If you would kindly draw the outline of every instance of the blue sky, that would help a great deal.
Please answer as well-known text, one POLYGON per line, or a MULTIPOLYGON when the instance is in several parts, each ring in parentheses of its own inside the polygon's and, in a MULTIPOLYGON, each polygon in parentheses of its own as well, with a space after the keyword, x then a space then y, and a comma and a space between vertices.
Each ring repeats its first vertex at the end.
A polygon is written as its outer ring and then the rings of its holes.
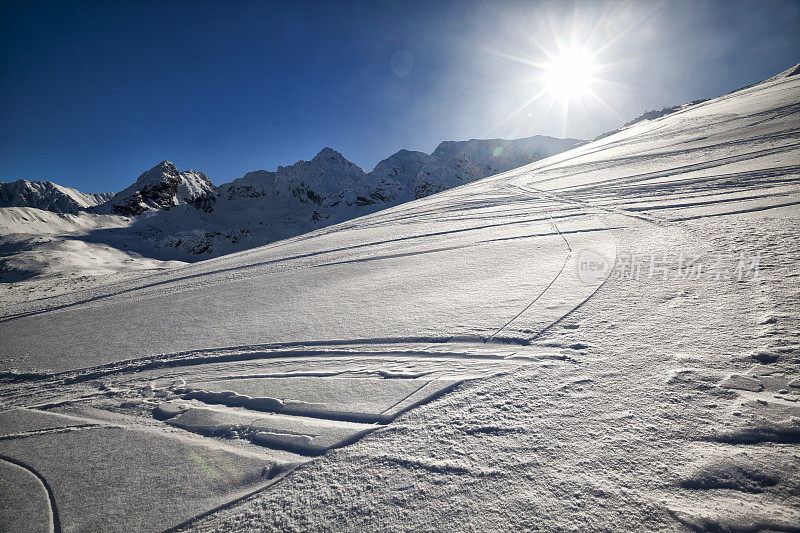
POLYGON ((800 60, 800 1, 718 2, 394 2, 192 2, 128 2, 2 2, 0 18, 0 179, 48 179, 89 192, 118 191, 163 158, 207 173, 217 185, 256 169, 270 169, 312 157, 327 145, 367 169, 401 148, 431 152, 440 141, 498 137, 513 138, 537 134, 590 138, 614 128, 646 110, 714 96, 772 76, 800 60), (542 93, 542 62, 568 46, 588 51, 596 68, 589 94, 566 104, 542 93))

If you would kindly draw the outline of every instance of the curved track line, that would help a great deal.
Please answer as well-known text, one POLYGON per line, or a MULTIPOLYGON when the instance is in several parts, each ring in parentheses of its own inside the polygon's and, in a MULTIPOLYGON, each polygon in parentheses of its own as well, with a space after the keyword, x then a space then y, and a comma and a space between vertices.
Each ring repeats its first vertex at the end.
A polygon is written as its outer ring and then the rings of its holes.
POLYGON ((529 343, 535 340, 555 326, 562 322, 562 321, 585 304, 607 283, 610 278, 610 274, 613 269, 613 265, 609 271, 609 275, 596 287, 594 291, 575 306, 560 317, 546 326, 530 338, 529 343))
POLYGON ((43 476, 30 466, 23 462, 0 453, 0 460, 2 460, 19 467, 29 472, 39 480, 46 492, 50 506, 52 526, 55 533, 60 533, 62 529, 53 491, 49 484, 43 476))
MULTIPOLYGON (((543 328, 527 341, 532 342, 561 322, 567 317, 580 308, 587 302, 607 283, 611 276, 614 265, 608 270, 608 274, 603 280, 595 289, 595 290, 575 306, 560 317, 543 328)), ((662 225, 653 220, 645 217, 630 213, 623 209, 619 208, 606 209, 602 208, 598 209, 615 214, 626 216, 642 221, 658 225, 662 225)), ((549 197, 554 200, 569 203, 578 203, 590 208, 594 208, 590 203, 570 200, 561 197, 555 194, 542 191, 534 190, 549 197)), ((614 264, 616 264, 616 255, 614 258, 614 264)), ((520 186, 524 190, 530 190, 520 186)))
POLYGON ((557 280, 564 270, 571 257, 571 253, 569 251, 561 268, 557 274, 543 290, 524 308, 502 326, 489 336, 484 339, 484 343, 488 342, 505 329, 509 325, 518 318, 537 302, 554 283, 557 280))
POLYGON ((257 489, 235 498, 232 500, 219 505, 207 511, 202 512, 180 523, 165 530, 164 533, 176 532, 186 528, 211 515, 238 505, 265 491, 286 478, 291 473, 302 465, 292 465, 280 472, 265 485, 257 489))
MULTIPOLYGON (((553 327, 561 322, 568 316, 581 307, 599 291, 607 282, 610 278, 610 274, 613 269, 613 264, 606 277, 595 289, 595 290, 575 306, 560 317, 546 326, 527 340, 528 344, 538 338, 553 327)), ((496 335, 532 306, 555 282, 561 274, 570 258, 572 251, 571 246, 561 231, 560 231, 551 216, 551 222, 557 231, 565 241, 569 250, 569 253, 560 271, 545 289, 524 309, 492 335, 483 341, 486 342, 496 335)), ((595 207, 588 203, 570 200, 561 197, 555 194, 539 190, 529 186, 516 186, 520 189, 527 192, 539 194, 542 198, 548 198, 559 202, 573 204, 579 204, 591 208, 595 207)), ((623 210, 605 210, 612 213, 626 216, 658 225, 658 223, 643 217, 628 213, 623 210)), ((616 264, 616 256, 614 259, 616 264)))
MULTIPOLYGON (((556 224, 549 212, 547 214, 550 222, 555 230, 565 243, 568 251, 564 261, 560 269, 556 275, 540 293, 524 308, 512 318, 504 324, 492 334, 485 339, 484 342, 488 342, 505 329, 509 325, 534 305, 556 281, 561 275, 566 267, 572 256, 572 250, 571 246, 556 224)), ((544 195, 540 193, 538 195, 544 199, 544 195)), ((519 188, 526 191, 521 187, 519 188)))
POLYGON ((534 188, 530 186, 519 186, 520 189, 529 192, 533 192, 539 194, 543 197, 556 201, 572 205, 578 205, 584 208, 593 209, 612 214, 616 214, 636 219, 642 221, 661 226, 666 225, 668 221, 651 216, 631 212, 623 208, 617 207, 597 206, 586 201, 566 198, 554 193, 534 188))

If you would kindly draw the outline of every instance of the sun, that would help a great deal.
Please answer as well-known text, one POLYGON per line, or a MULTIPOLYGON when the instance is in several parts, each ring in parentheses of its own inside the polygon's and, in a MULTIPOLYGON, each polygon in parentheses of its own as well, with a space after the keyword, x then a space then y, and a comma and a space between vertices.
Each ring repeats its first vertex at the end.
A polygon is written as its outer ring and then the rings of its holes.
POLYGON ((550 59, 549 63, 544 65, 544 78, 547 93, 560 100, 567 102, 581 97, 591 92, 596 66, 591 55, 583 50, 569 50, 561 52, 550 59))

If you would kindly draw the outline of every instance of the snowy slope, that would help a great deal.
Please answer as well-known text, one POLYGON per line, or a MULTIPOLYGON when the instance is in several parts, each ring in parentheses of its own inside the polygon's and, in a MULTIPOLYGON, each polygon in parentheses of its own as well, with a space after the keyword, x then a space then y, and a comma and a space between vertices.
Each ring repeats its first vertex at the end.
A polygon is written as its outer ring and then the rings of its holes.
MULTIPOLYGON (((610 136, 517 169, 278 242, 111 285, 4 307, 0 321, 0 351, 3 355, 5 420, 0 452, 45 474, 65 511, 65 528, 131 528, 137 517, 162 530, 184 523, 194 529, 331 529, 363 530, 478 529, 483 531, 616 529, 629 530, 793 530, 800 521, 800 450, 800 351, 800 280, 796 255, 800 236, 800 78, 789 71, 766 82, 632 126, 610 136), (132 487, 129 492, 101 491, 75 474, 87 464, 114 465, 98 474, 105 483, 132 487), (55 460, 51 449, 82 451, 55 460), (257 495, 218 509, 257 490, 257 495), (165 484, 177 494, 165 498, 165 484)), ((296 198, 318 207, 330 200, 308 180, 296 198)), ((417 163, 406 153, 406 166, 390 166, 408 177, 417 163)))
POLYGON ((29 181, 22 179, 13 182, 0 182, 0 207, 30 207, 60 213, 67 213, 76 214, 81 211, 100 204, 110 199, 112 195, 111 193, 99 193, 85 194, 71 188, 61 186, 49 181, 29 181))
MULTIPOLYGON (((553 229, 550 217, 563 220, 558 229, 577 233, 575 238, 614 243, 604 217, 631 206, 629 218, 665 221, 708 211, 748 209, 751 204, 791 204, 796 150, 792 115, 783 116, 796 97, 796 77, 764 84, 631 127, 615 135, 507 173, 271 245, 206 261, 166 276, 155 293, 121 310, 130 321, 152 321, 159 341, 151 347, 136 345, 128 355, 198 349, 211 341, 200 336, 167 334, 192 325, 183 317, 162 316, 154 310, 171 308, 178 297, 207 324, 220 324, 238 315, 225 305, 225 294, 236 294, 234 309, 271 304, 249 322, 233 328, 204 328, 217 344, 232 345, 314 339, 426 336, 445 330, 450 335, 484 337, 548 277, 543 273, 524 275, 533 266, 547 269, 560 264, 532 261, 530 248, 516 244, 531 239, 543 248, 537 252, 543 258, 562 255, 563 240, 553 229), (736 197, 716 200, 717 194, 743 194, 750 189, 761 192, 739 202, 736 197), (266 276, 273 281, 258 284, 258 289, 244 289, 254 276, 266 276), (695 192, 689 186, 707 181, 719 189, 695 192), (380 308, 370 304, 377 289, 383 296, 380 308), (190 304, 199 295, 214 308, 190 304), (493 294, 476 308, 477 294, 493 294), (342 317, 356 313, 344 332, 342 317), (324 309, 314 305, 317 300, 326 302, 324 309), (499 290, 512 282, 513 291, 499 290), (670 202, 680 203, 681 208, 670 208, 670 202), (408 292, 411 279, 414 297, 408 292)), ((103 314, 117 296, 108 295, 108 303, 94 304, 83 312, 103 314)), ((14 341, 20 353, 38 353, 34 346, 25 348, 24 335, 14 341)), ((314 191, 312 183, 305 182, 312 196, 330 200, 325 191, 314 191)), ((96 351, 77 335, 84 355, 96 351)), ((317 205, 303 189, 298 193, 309 206, 317 205)), ((126 357, 125 343, 114 351, 113 357, 126 357)), ((337 157, 325 151, 319 158, 337 157)))

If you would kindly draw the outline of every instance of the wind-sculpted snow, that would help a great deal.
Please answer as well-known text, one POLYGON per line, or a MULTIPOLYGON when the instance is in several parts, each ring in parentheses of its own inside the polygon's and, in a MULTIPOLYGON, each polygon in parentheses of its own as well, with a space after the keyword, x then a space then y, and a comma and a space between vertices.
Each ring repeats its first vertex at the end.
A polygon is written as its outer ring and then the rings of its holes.
MULTIPOLYGON (((33 491, 24 502, 35 520, 47 522, 49 510, 63 529, 163 529, 174 526, 274 484, 291 471, 331 449, 351 445, 416 406, 430 402, 467 380, 490 375, 498 370, 498 357, 488 360, 468 351, 439 358, 416 350, 376 346, 370 351, 356 345, 350 347, 320 346, 315 352, 273 348, 199 354, 199 359, 169 356, 147 369, 137 364, 84 370, 77 373, 28 381, 8 397, 33 392, 40 402, 35 409, 11 409, 0 413, 0 457, 14 465, 25 465, 47 484, 47 491, 38 490, 36 483, 21 474, 9 477, 19 490, 33 491), (92 465, 92 477, 80 474, 87 463, 92 465), (81 505, 91 501, 91 512, 80 512, 81 505), (115 491, 103 490, 123 479, 115 491), (66 451, 54 450, 60 444, 66 451)), ((3 499, 15 507, 0 512, 1 524, 32 524, 13 519, 21 504, 9 493, 3 499)), ((514 368, 512 360, 499 363, 506 368, 514 368)))
POLYGON ((187 398, 232 406, 242 406, 255 410, 366 423, 388 422, 409 408, 458 384, 460 380, 393 379, 388 382, 383 379, 365 378, 338 378, 333 376, 326 379, 305 376, 252 378, 244 375, 228 379, 208 382, 188 383, 184 389, 187 398))
MULTIPOLYGON (((798 522, 800 406, 800 296, 797 257, 800 229, 800 76, 782 76, 633 126, 599 140, 507 172, 263 246, 92 289, 4 306, 0 320, 3 402, 10 410, 15 428, 0 437, 0 454, 29 466, 47 480, 65 527, 125 528, 146 519, 164 529, 180 522, 192 529, 383 529, 579 530, 586 528, 669 530, 794 530, 798 522), (62 450, 88 449, 88 462, 105 464, 112 452, 117 462, 90 488, 77 476, 78 452, 52 459, 56 445, 62 450), (97 487, 131 487, 113 504, 97 487), (150 464, 129 486, 121 482, 135 465, 150 464), (178 486, 176 499, 143 487, 178 486), (74 510, 91 500, 93 512, 80 517, 74 510), (47 416, 65 417, 70 423, 42 423, 47 416), (186 461, 188 448, 201 459, 186 461)), ((386 179, 411 175, 424 157, 409 154, 380 168, 386 179)), ((321 208, 330 198, 307 183, 296 197, 321 208)))
MULTIPOLYGON (((184 437, 133 429, 110 424, 100 427, 60 433, 53 432, 0 440, 0 455, 20 464, 33 465, 32 470, 46 480, 52 492, 55 514, 60 525, 56 530, 162 530, 179 524, 201 511, 223 503, 231 496, 241 495, 267 484, 274 475, 275 461, 230 447, 213 446, 184 437), (179 484, 164 482, 177 477, 186 477, 188 482, 179 484), (88 472, 85 465, 92 465, 88 472)), ((28 415, 24 410, 16 410, 12 413, 21 418, 28 415)))

